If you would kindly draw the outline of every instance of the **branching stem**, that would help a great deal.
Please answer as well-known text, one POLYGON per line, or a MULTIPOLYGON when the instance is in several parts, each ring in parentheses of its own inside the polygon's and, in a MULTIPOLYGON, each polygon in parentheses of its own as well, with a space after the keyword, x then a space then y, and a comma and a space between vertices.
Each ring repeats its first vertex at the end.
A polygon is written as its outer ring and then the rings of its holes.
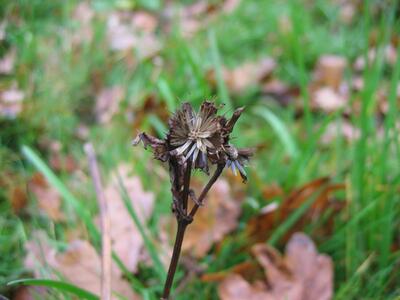
POLYGON ((188 163, 185 175, 183 191, 181 200, 184 205, 184 214, 177 213, 177 231, 171 260, 166 280, 164 287, 163 295, 161 300, 168 300, 173 282, 174 277, 177 267, 179 260, 180 255, 185 232, 188 225, 192 222, 193 218, 196 213, 198 209, 202 204, 206 195, 213 185, 217 180, 221 174, 224 168, 224 165, 218 165, 217 169, 206 185, 203 189, 200 195, 192 209, 188 215, 187 212, 187 204, 190 188, 190 175, 191 165, 188 163))

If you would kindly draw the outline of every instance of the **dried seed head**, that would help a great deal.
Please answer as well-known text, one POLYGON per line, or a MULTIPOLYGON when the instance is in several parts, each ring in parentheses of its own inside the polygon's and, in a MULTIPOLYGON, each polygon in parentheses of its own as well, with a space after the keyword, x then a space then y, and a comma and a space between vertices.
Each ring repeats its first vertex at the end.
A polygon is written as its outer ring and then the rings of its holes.
POLYGON ((224 164, 232 169, 235 174, 237 169, 244 181, 248 180, 243 165, 248 161, 253 152, 249 149, 237 149, 229 143, 231 133, 244 108, 237 109, 229 120, 222 116, 217 115, 218 109, 214 103, 206 101, 201 105, 199 112, 195 112, 190 103, 183 103, 181 107, 176 111, 169 121, 169 131, 165 140, 161 140, 143 133, 139 134, 133 143, 135 145, 142 141, 145 147, 150 146, 153 151, 155 158, 162 161, 166 161, 174 157, 179 164, 183 165, 190 161, 192 167, 200 169, 208 173, 209 163, 214 164, 224 164))
POLYGON ((221 123, 221 117, 217 115, 217 107, 211 102, 206 101, 201 106, 199 112, 194 112, 192 106, 188 103, 184 103, 181 108, 172 116, 169 122, 170 130, 167 138, 171 149, 170 154, 179 157, 181 162, 192 161, 192 165, 205 171, 208 169, 208 160, 214 156, 221 148, 223 141, 223 135, 221 123))

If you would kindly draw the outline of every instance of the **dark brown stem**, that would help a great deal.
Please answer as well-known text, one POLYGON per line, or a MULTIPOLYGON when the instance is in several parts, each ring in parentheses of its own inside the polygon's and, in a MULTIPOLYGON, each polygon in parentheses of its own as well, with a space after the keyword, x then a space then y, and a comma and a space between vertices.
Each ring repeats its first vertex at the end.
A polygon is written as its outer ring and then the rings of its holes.
POLYGON ((224 165, 218 165, 217 169, 204 188, 201 193, 194 206, 187 216, 187 203, 190 190, 190 184, 191 164, 188 162, 187 167, 185 174, 183 191, 181 195, 181 200, 183 204, 184 211, 183 215, 178 212, 177 216, 177 220, 178 226, 171 260, 167 275, 166 281, 164 287, 163 295, 161 300, 168 300, 170 294, 173 281, 178 264, 180 255, 185 232, 186 228, 192 221, 193 217, 196 213, 198 209, 202 204, 206 195, 212 186, 216 181, 221 174, 224 168, 224 165))
POLYGON ((185 231, 188 224, 188 222, 184 220, 180 220, 179 222, 178 220, 178 225, 175 242, 172 256, 167 276, 166 282, 165 282, 162 300, 168 300, 169 298, 170 293, 174 277, 178 263, 180 255, 182 245, 185 231))
POLYGON ((189 192, 190 183, 192 164, 190 159, 187 163, 185 172, 184 177, 184 187, 182 195, 183 206, 183 210, 185 213, 185 214, 187 213, 187 209, 189 192))
POLYGON ((189 217, 192 218, 193 218, 196 213, 198 209, 203 203, 205 197, 208 192, 212 186, 214 184, 221 174, 224 168, 224 165, 220 164, 221 165, 218 165, 216 170, 211 178, 202 191, 200 195, 197 200, 197 203, 195 204, 190 212, 189 217))

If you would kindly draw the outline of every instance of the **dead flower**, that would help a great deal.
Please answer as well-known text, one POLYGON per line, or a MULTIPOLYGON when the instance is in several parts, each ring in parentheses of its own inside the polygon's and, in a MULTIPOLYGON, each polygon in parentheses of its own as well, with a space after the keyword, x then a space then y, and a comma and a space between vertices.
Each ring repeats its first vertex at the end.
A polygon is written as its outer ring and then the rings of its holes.
POLYGON ((238 149, 230 143, 230 135, 244 108, 237 109, 229 120, 222 116, 217 114, 219 108, 213 102, 205 101, 196 113, 190 103, 184 102, 181 106, 169 120, 169 131, 165 139, 159 139, 142 132, 133 140, 133 145, 137 145, 141 140, 145 147, 150 146, 156 159, 169 163, 172 199, 172 210, 176 217, 178 225, 175 243, 167 278, 165 284, 162 299, 168 299, 179 258, 187 225, 191 224, 196 213, 203 204, 205 197, 219 177, 225 167, 231 167, 234 173, 238 170, 243 180, 248 180, 243 166, 253 153, 251 149, 238 149), (192 169, 199 169, 209 174, 209 164, 217 166, 215 171, 197 198, 192 188, 190 180, 192 169), (188 202, 189 198, 195 203, 189 210, 188 202))
POLYGON ((217 115, 218 108, 213 102, 205 101, 201 106, 199 112, 195 112, 190 103, 183 103, 180 109, 176 111, 169 121, 169 131, 165 140, 161 140, 145 133, 141 133, 134 139, 133 144, 137 145, 141 140, 145 147, 150 146, 154 154, 155 158, 164 162, 173 157, 182 165, 190 162, 193 167, 202 170, 208 174, 209 167, 209 163, 217 165, 223 164, 231 168, 234 173, 238 170, 243 180, 246 182, 247 178, 244 166, 252 154, 252 149, 238 149, 229 143, 230 135, 236 122, 243 111, 243 108, 237 109, 228 121, 224 116, 217 115))

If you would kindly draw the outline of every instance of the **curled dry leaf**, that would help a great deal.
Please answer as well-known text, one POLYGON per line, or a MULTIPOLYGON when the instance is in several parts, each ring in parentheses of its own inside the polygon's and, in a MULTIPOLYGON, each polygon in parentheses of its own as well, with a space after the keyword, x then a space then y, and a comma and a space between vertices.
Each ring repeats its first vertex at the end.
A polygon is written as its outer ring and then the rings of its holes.
POLYGON ((124 91, 122 87, 118 86, 103 89, 98 95, 97 94, 95 111, 96 117, 99 123, 104 124, 110 122, 113 116, 118 112, 120 103, 124 96, 124 91))
POLYGON ((53 187, 49 185, 45 179, 40 173, 35 173, 29 183, 29 189, 35 196, 37 200, 39 208, 46 214, 48 215, 48 217, 54 221, 61 221, 65 219, 65 217, 61 210, 61 199, 59 194, 53 187))
POLYGON ((244 279, 241 275, 235 274, 229 276, 223 280, 219 286, 218 291, 221 300, 251 299, 258 300, 280 300, 284 299, 299 300, 328 300, 332 298, 333 292, 333 268, 331 259, 327 256, 318 253, 314 244, 310 238, 304 234, 300 233, 296 233, 290 239, 286 247, 285 256, 283 257, 274 249, 265 244, 257 244, 252 247, 252 252, 259 264, 264 270, 266 277, 264 281, 257 281, 254 283, 250 283, 244 279))
MULTIPOLYGON (((315 197, 308 209, 298 221, 294 225, 283 238, 285 242, 295 231, 301 230, 305 224, 309 223, 319 218, 326 210, 330 209, 334 212, 340 211, 343 207, 343 202, 335 200, 333 193, 342 190, 346 187, 342 184, 338 184, 330 183, 329 178, 324 177, 312 181, 299 188, 295 189, 281 201, 281 203, 277 208, 275 203, 265 207, 261 212, 261 214, 249 220, 247 230, 249 237, 257 241, 265 241, 266 237, 270 236, 274 230, 282 220, 286 220, 292 213, 314 197, 315 197)), ((327 219, 325 224, 320 229, 327 234, 333 230, 333 213, 327 219)))
MULTIPOLYGON (((101 264, 100 257, 92 245, 88 241, 80 240, 72 241, 64 252, 60 252, 51 246, 44 232, 36 232, 32 235, 32 239, 26 243, 27 256, 25 260, 25 266, 33 271, 36 278, 43 278, 43 267, 48 267, 48 276, 57 280, 57 275, 77 286, 100 296, 101 281, 100 277, 101 271, 101 264)), ((132 290, 129 284, 123 279, 120 271, 114 263, 112 266, 112 291, 130 299, 140 299, 132 290)), ((119 297, 112 297, 112 299, 119 299, 119 297)))
MULTIPOLYGON (((117 253, 120 258, 129 271, 135 272, 144 243, 139 231, 126 208, 121 196, 120 187, 116 177, 104 188, 105 197, 108 204, 108 210, 110 221, 110 232, 113 250, 117 253)), ((124 186, 127 191, 133 207, 135 211, 144 226, 152 212, 154 203, 154 195, 150 192, 145 192, 142 185, 139 177, 129 175, 129 166, 122 165, 118 167, 117 172, 121 177, 124 186)))
POLYGON ((240 204, 232 198, 229 185, 227 181, 220 178, 214 185, 206 198, 205 205, 199 209, 198 213, 192 224, 187 229, 187 234, 183 243, 183 251, 191 254, 196 257, 203 257, 210 249, 214 243, 222 240, 224 236, 236 228, 240 211, 240 204))

